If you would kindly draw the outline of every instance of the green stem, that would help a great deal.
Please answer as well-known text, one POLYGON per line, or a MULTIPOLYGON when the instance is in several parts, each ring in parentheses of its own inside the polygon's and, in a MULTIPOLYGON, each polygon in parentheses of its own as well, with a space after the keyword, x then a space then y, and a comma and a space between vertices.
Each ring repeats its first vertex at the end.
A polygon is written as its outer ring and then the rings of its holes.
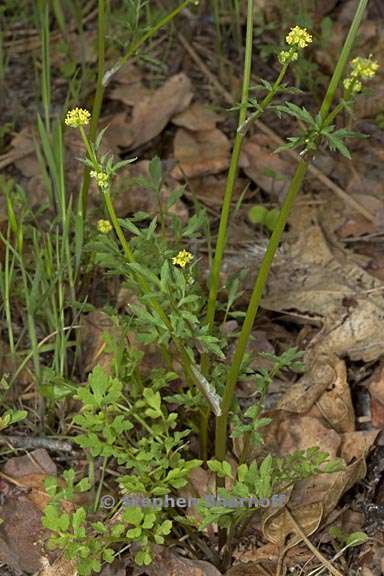
POLYGON ((275 228, 271 237, 259 271, 251 297, 243 325, 228 374, 222 404, 222 415, 217 418, 216 423, 216 458, 222 461, 225 457, 228 415, 232 402, 235 386, 237 382, 246 349, 256 314, 258 310, 272 261, 277 249, 291 208, 300 189, 309 163, 302 160, 298 165, 280 212, 275 228))
MULTIPOLYGON (((243 84, 238 126, 235 138, 227 180, 214 258, 210 279, 210 286, 206 320, 210 334, 213 328, 216 309, 221 267, 226 241, 229 216, 232 198, 237 176, 241 148, 249 125, 263 114, 275 95, 287 71, 288 63, 283 66, 271 90, 261 102, 256 112, 247 119, 248 102, 251 73, 253 30, 253 2, 249 0, 248 5, 246 41, 243 84)), ((201 416, 200 440, 202 451, 206 449, 207 443, 208 425, 206 411, 203 410, 201 416)), ((207 378, 209 370, 209 354, 204 353, 201 360, 202 373, 207 378)))
MULTIPOLYGON (((226 451, 228 418, 233 399, 235 388, 239 375, 250 335, 266 283, 271 265, 285 227, 286 222, 296 197, 302 185, 309 163, 303 159, 298 162, 295 174, 291 182, 274 230, 271 237, 258 274, 251 297, 242 329, 236 347, 228 373, 222 404, 222 415, 216 418, 215 456, 219 460, 224 460, 226 451)), ((360 0, 355 16, 335 69, 322 105, 320 111, 321 118, 324 122, 327 117, 358 31, 368 0, 360 0)))
POLYGON ((238 129, 244 136, 250 124, 258 119, 262 115, 273 99, 277 92, 279 87, 283 80, 287 71, 289 63, 283 65, 278 77, 272 87, 270 91, 265 97, 262 101, 257 110, 257 111, 249 116, 242 126, 240 125, 238 129))
POLYGON ((98 509, 99 505, 100 498, 104 480, 106 467, 108 459, 106 456, 104 456, 101 470, 101 474, 97 491, 94 504, 94 512, 96 513, 98 509))
MULTIPOLYGON (((156 25, 152 27, 128 49, 126 53, 110 71, 105 72, 105 0, 99 0, 98 7, 98 70, 96 91, 93 104, 90 128, 90 140, 94 142, 96 135, 104 94, 105 87, 113 74, 117 72, 140 47, 178 14, 182 10, 195 0, 186 0, 179 6, 161 19, 156 25)), ((80 196, 80 208, 84 222, 86 216, 88 201, 88 195, 90 183, 90 172, 87 166, 84 171, 83 181, 80 196)))
POLYGON ((185 0, 181 4, 161 19, 142 36, 128 48, 127 52, 124 55, 113 68, 106 73, 103 80, 103 84, 105 87, 114 74, 128 61, 130 57, 134 55, 143 44, 153 36, 162 28, 175 18, 178 14, 190 4, 196 4, 199 2, 195 0, 185 0))
MULTIPOLYGON (((226 241, 228 222, 231 203, 238 170, 238 166, 241 148, 244 137, 240 129, 238 130, 235 138, 225 191, 214 258, 210 279, 210 288, 208 300, 207 317, 207 323, 210 331, 212 330, 215 313, 221 266, 226 241)), ((245 123, 247 115, 252 59, 253 29, 253 0, 248 0, 246 41, 242 95, 239 115, 238 126, 241 127, 245 123)))
MULTIPOLYGON (((180 362, 184 372, 187 382, 194 385, 203 392, 200 382, 193 372, 193 364, 188 354, 180 340, 175 335, 171 322, 166 313, 155 297, 151 296, 152 290, 143 276, 137 275, 137 281, 144 295, 148 296, 149 305, 158 315, 169 331, 179 356, 180 362)), ((109 190, 103 190, 105 204, 116 233, 129 263, 134 263, 135 259, 128 242, 125 237, 119 222, 109 194, 109 190)))
MULTIPOLYGON (((96 136, 98 123, 103 99, 104 91, 103 81, 105 65, 105 0, 98 0, 98 66, 96 90, 93 104, 90 127, 90 140, 93 142, 96 136)), ((90 171, 88 167, 85 167, 83 181, 81 191, 81 206, 83 221, 85 221, 88 203, 88 196, 90 181, 90 171)))
POLYGON ((368 3, 368 0, 360 0, 359 4, 349 31, 330 82, 320 110, 320 115, 323 121, 324 121, 328 114, 336 93, 339 83, 349 59, 350 54, 368 3))

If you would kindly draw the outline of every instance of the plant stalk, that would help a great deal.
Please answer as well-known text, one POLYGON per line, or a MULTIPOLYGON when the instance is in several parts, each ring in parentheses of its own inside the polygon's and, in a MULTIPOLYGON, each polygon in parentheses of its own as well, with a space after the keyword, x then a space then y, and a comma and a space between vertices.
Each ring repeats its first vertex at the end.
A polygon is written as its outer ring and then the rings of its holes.
MULTIPOLYGON (((258 274, 251 297, 242 329, 236 347, 228 374, 222 404, 222 415, 217 417, 216 422, 215 453, 216 459, 221 461, 225 458, 227 439, 228 418, 233 399, 235 388, 239 375, 252 328, 260 303, 271 265, 285 227, 289 214, 297 195, 301 188, 309 163, 306 159, 301 159, 298 164, 284 201, 274 230, 271 237, 258 274)), ((320 110, 321 119, 325 122, 332 104, 346 65, 367 5, 369 0, 360 0, 352 23, 320 110)))

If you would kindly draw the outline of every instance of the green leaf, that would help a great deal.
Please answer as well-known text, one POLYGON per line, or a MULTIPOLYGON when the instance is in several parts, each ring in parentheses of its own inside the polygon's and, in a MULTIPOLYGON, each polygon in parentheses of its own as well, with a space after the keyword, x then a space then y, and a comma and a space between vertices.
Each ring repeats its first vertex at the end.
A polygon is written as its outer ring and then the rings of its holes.
POLYGON ((123 514, 123 519, 130 524, 132 524, 136 527, 140 525, 144 516, 144 514, 141 508, 139 507, 134 507, 130 508, 125 508, 123 514))
POLYGON ((131 529, 130 529, 126 532, 126 536, 130 539, 137 539, 141 536, 142 532, 142 528, 139 526, 131 529))
POLYGON ((160 412, 161 414, 161 396, 159 391, 155 392, 150 388, 145 388, 143 391, 143 395, 148 405, 159 414, 160 412))
POLYGON ((103 552, 103 560, 108 563, 112 563, 113 562, 115 557, 115 553, 113 549, 109 548, 106 548, 103 552))
POLYGON ((153 157, 149 164, 149 171, 152 181, 154 189, 155 189, 159 190, 161 186, 162 180, 162 167, 160 158, 158 156, 154 156, 156 157, 153 157))
POLYGON ((164 520, 159 528, 158 533, 162 535, 169 535, 172 529, 172 521, 168 519, 166 520, 164 520))
POLYGON ((144 565, 146 566, 152 563, 152 558, 149 551, 147 550, 141 550, 135 554, 135 562, 140 566, 144 565))
POLYGON ((82 537, 84 536, 85 531, 83 527, 86 517, 86 512, 84 508, 80 507, 73 513, 72 518, 72 525, 74 532, 75 536, 82 537))
POLYGON ((345 540, 346 545, 352 547, 360 545, 369 540, 369 539, 368 535, 363 532, 359 531, 351 533, 345 540))
POLYGON ((139 237, 143 234, 142 233, 141 231, 131 220, 127 219, 119 219, 119 222, 122 228, 129 230, 130 232, 139 237))
POLYGON ((327 137, 329 145, 331 150, 338 150, 342 155, 348 159, 352 158, 350 153, 348 149, 341 139, 340 139, 334 134, 329 134, 325 137, 327 137))
POLYGON ((345 470, 345 464, 344 460, 340 458, 337 458, 332 461, 325 464, 323 468, 323 472, 328 473, 332 473, 340 471, 345 470))
POLYGON ((260 205, 254 205, 249 209, 247 214, 249 219, 252 224, 260 224, 264 223, 265 218, 268 212, 268 211, 264 206, 260 205))
POLYGON ((273 232, 277 223, 279 216, 280 212, 281 211, 276 208, 274 208, 267 212, 264 221, 265 226, 272 232, 273 232))

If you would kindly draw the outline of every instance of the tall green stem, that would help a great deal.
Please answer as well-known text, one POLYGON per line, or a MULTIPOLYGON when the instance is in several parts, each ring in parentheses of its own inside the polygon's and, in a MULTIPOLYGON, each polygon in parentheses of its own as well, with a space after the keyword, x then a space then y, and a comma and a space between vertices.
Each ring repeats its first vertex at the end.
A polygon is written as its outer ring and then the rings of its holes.
MULTIPOLYGON (((126 53, 112 69, 106 73, 105 68, 105 0, 99 0, 98 5, 98 69, 96 90, 93 104, 89 135, 92 142, 96 141, 95 140, 106 84, 114 73, 122 67, 138 50, 143 44, 174 18, 186 7, 195 0, 185 0, 180 5, 165 16, 138 39, 134 44, 130 46, 126 53)), ((83 181, 81 192, 81 208, 84 221, 87 212, 88 194, 90 183, 90 172, 88 167, 85 167, 83 181)))
MULTIPOLYGON (((260 303, 271 265, 285 227, 286 222, 296 197, 301 188, 308 166, 308 162, 302 158, 299 162, 282 206, 276 226, 270 240, 257 277, 255 283, 243 325, 228 373, 222 404, 222 415, 216 418, 215 454, 217 459, 221 460, 225 458, 227 438, 228 416, 232 404, 235 388, 239 375, 252 328, 260 303)), ((335 94, 345 68, 365 10, 368 0, 360 0, 355 16, 338 61, 320 110, 321 117, 324 123, 332 105, 335 94)))
MULTIPOLYGON (((204 393, 201 383, 195 373, 196 369, 183 345, 175 334, 170 319, 154 295, 152 295, 152 290, 145 279, 138 274, 137 280, 143 294, 147 296, 150 307, 156 312, 169 331, 177 351, 187 382, 194 385, 204 393)), ((126 239, 118 219, 108 190, 104 190, 104 201, 115 231, 123 249, 128 262, 135 263, 135 257, 126 239)))
MULTIPOLYGON (((210 287, 207 312, 207 322, 210 332, 213 325, 215 313, 221 265, 226 241, 228 222, 231 202, 238 171, 238 167, 241 148, 244 136, 241 130, 237 130, 227 179, 219 227, 215 253, 210 279, 210 287)), ((246 41, 244 67, 242 91, 238 125, 240 128, 245 123, 247 115, 251 73, 252 57, 253 31, 253 0, 248 0, 246 41)))
POLYGON ((264 257, 256 280, 240 335, 236 347, 230 368, 228 374, 222 404, 222 415, 216 419, 216 447, 215 445, 216 458, 223 460, 225 456, 227 424, 229 411, 231 406, 235 388, 250 335, 268 276, 271 264, 279 244, 290 210, 301 187, 306 172, 308 167, 308 163, 300 160, 280 212, 274 231, 271 237, 264 257))
MULTIPOLYGON (((89 135, 91 141, 94 142, 96 136, 99 118, 103 99, 104 91, 103 81, 105 66, 105 0, 98 0, 98 65, 96 90, 93 105, 92 112, 89 135)), ((86 216, 88 201, 88 194, 90 183, 90 171, 88 167, 85 167, 83 181, 81 191, 81 208, 84 221, 86 216)))
MULTIPOLYGON (((253 29, 253 17, 252 2, 248 2, 248 13, 245 58, 242 97, 237 129, 225 191, 214 260, 210 280, 210 288, 206 320, 208 325, 209 333, 213 328, 216 308, 221 266, 226 240, 230 207, 237 175, 240 152, 247 129, 251 123, 261 116, 274 97, 286 73, 288 64, 283 66, 281 71, 270 91, 261 102, 256 112, 247 118, 248 102, 251 68, 253 29)), ((201 456, 205 461, 208 448, 209 410, 203 409, 201 414, 200 435, 200 446, 201 456)), ((202 372, 207 378, 209 370, 209 354, 203 353, 201 362, 202 372)))

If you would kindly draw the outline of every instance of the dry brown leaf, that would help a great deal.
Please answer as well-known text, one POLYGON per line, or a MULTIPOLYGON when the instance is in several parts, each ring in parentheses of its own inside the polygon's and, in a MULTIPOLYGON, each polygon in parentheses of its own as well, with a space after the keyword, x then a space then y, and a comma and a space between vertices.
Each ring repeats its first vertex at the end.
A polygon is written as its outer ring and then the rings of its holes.
POLYGON ((2 521, 0 529, 0 562, 8 565, 17 571, 23 571, 29 573, 34 573, 41 569, 42 552, 41 547, 38 543, 41 539, 42 535, 41 518, 41 513, 28 497, 22 494, 6 496, 4 504, 0 506, 0 514, 2 521))
POLYGON ((40 576, 77 576, 78 572, 76 567, 75 562, 67 559, 62 555, 58 558, 51 565, 47 558, 43 558, 42 562, 43 568, 39 575, 40 576))
POLYGON ((348 464, 355 460, 359 460, 362 456, 366 456, 373 445, 379 433, 379 430, 375 430, 371 431, 359 431, 347 432, 341 436, 342 442, 340 451, 340 455, 345 461, 348 464))
MULTIPOLYGON (((222 206, 226 183, 226 177, 221 175, 217 176, 213 175, 209 175, 191 179, 189 181, 189 188, 197 198, 209 206, 222 206)), ((239 199, 249 185, 249 182, 246 178, 237 178, 233 194, 233 200, 235 201, 239 199)))
POLYGON ((115 356, 114 352, 109 344, 109 338, 113 342, 119 343, 122 335, 121 328, 114 323, 111 317, 101 310, 96 310, 81 317, 80 326, 80 349, 82 372, 84 376, 97 365, 101 366, 106 373, 110 374, 112 370, 112 366, 115 356))
POLYGON ((221 573, 211 564, 205 561, 191 560, 178 555, 172 552, 171 550, 161 546, 155 546, 154 553, 153 563, 143 570, 139 569, 135 569, 135 576, 145 573, 148 576, 203 576, 220 576, 221 573))
MULTIPOLYGON (((117 213, 121 217, 140 211, 146 212, 152 216, 159 215, 159 207, 158 200, 155 193, 144 186, 137 182, 137 178, 149 179, 149 161, 143 160, 124 167, 118 174, 114 183, 114 189, 116 193, 114 200, 114 205, 117 213)), ((189 217, 188 210, 182 200, 177 200, 170 209, 166 209, 166 203, 171 194, 173 189, 178 183, 172 181, 169 186, 163 185, 160 191, 163 207, 170 214, 177 216, 183 223, 187 223, 189 217)))
POLYGON ((121 148, 129 148, 132 143, 132 135, 129 129, 131 121, 131 116, 127 111, 114 114, 113 116, 106 116, 100 119, 100 125, 102 128, 107 127, 106 135, 108 135, 108 141, 117 151, 121 148))
POLYGON ((115 85, 112 89, 108 91, 108 97, 113 100, 118 100, 129 106, 135 106, 141 98, 149 95, 149 91, 142 83, 142 72, 137 68, 133 62, 128 62, 117 71, 113 76, 113 81, 115 85))
POLYGON ((257 134, 243 144, 241 155, 240 164, 246 175, 265 191, 275 197, 281 198, 287 191, 291 177, 294 171, 294 164, 290 161, 286 160, 274 153, 276 145, 268 136, 261 134, 257 134))
POLYGON ((2 477, 4 498, 0 507, 0 515, 2 522, 0 529, 0 561, 10 566, 16 570, 22 570, 31 574, 41 569, 43 555, 42 544, 44 531, 41 525, 41 514, 48 502, 48 497, 44 487, 44 482, 48 475, 56 475, 56 466, 45 449, 38 449, 26 455, 9 459, 3 467, 2 477))
POLYGON ((11 458, 6 462, 3 468, 4 473, 15 478, 21 478, 33 474, 51 475, 55 476, 57 472, 56 466, 45 449, 37 449, 27 455, 11 458))
POLYGON ((322 229, 316 222, 316 212, 310 210, 304 211, 305 217, 300 221, 300 207, 296 208, 290 220, 294 225, 291 235, 291 242, 285 244, 284 261, 272 269, 268 285, 268 292, 263 301, 263 307, 277 311, 297 312, 307 316, 309 322, 315 321, 323 324, 323 329, 311 343, 309 353, 314 353, 314 347, 319 352, 334 354, 341 356, 348 355, 351 359, 369 361, 378 359, 384 352, 384 342, 380 335, 384 328, 384 284, 366 271, 349 252, 338 247, 333 251, 326 240, 322 229))
POLYGON ((205 106, 197 102, 192 104, 185 110, 172 118, 172 122, 178 126, 193 131, 200 131, 213 130, 216 128, 216 124, 220 121, 220 116, 205 106))
POLYGON ((125 84, 116 86, 108 95, 111 100, 117 100, 123 103, 128 106, 135 106, 139 104, 142 100, 149 97, 150 93, 149 89, 144 86, 141 82, 132 82, 132 84, 125 84))
MULTIPOLYGON (((365 476, 366 472, 365 459, 361 456, 358 460, 347 466, 345 470, 331 474, 322 474, 297 483, 294 488, 289 503, 289 507, 294 513, 295 519, 307 536, 315 532, 323 519, 334 509, 344 493, 365 476)), ((294 532, 289 516, 284 509, 267 511, 263 520, 263 534, 270 541, 282 545, 290 534, 294 532)), ((300 536, 295 535, 292 540, 292 544, 301 540, 300 536)))
POLYGON ((306 368, 306 372, 297 382, 292 384, 284 394, 277 404, 277 408, 279 409, 302 414, 308 412, 321 396, 334 382, 336 377, 336 373, 331 358, 326 355, 320 355, 310 359, 310 363, 306 368))
MULTIPOLYGON (((287 537, 291 536, 289 542, 292 547, 303 539, 295 533, 288 513, 284 510, 274 514, 266 514, 263 523, 263 535, 271 542, 278 545, 279 547, 283 547, 287 541, 287 537)), ((322 520, 324 511, 322 502, 320 500, 309 504, 295 503, 295 519, 300 526, 303 532, 308 536, 316 532, 322 520)))
POLYGON ((378 429, 384 429, 384 367, 380 366, 374 373, 370 381, 368 388, 370 396, 371 416, 371 420, 372 426, 378 429))
POLYGON ((128 133, 127 138, 131 139, 128 149, 136 148, 148 142, 161 133, 172 117, 176 114, 184 110, 190 103, 193 96, 191 82, 185 74, 181 73, 172 77, 161 87, 149 96, 143 98, 133 109, 132 120, 127 128, 128 133))
MULTIPOLYGON (((234 568, 236 567, 244 569, 245 566, 254 567, 258 564, 268 562, 272 562, 277 565, 281 552, 281 548, 274 543, 270 542, 261 546, 256 542, 255 544, 247 547, 240 545, 234 550, 233 557, 243 564, 235 564, 234 568)), ((284 560, 287 567, 293 566, 299 563, 302 564, 310 560, 313 555, 308 549, 306 545, 301 546, 297 546, 287 551, 284 560)), ((237 574, 233 571, 233 575, 237 574)))
POLYGON ((266 560, 261 567, 260 562, 252 562, 240 563, 233 566, 226 572, 224 576, 264 576, 271 575, 276 573, 277 562, 271 562, 270 560, 266 560))
POLYGON ((315 405, 319 410, 321 414, 331 427, 338 432, 352 432, 355 428, 355 417, 349 385, 347 381, 347 374, 345 362, 343 360, 335 358, 333 365, 336 377, 331 385, 323 393, 315 405))
POLYGON ((220 173, 228 168, 230 157, 230 142, 223 132, 218 129, 195 132, 191 132, 182 128, 177 131, 174 141, 174 155, 179 164, 171 173, 175 179, 183 179, 184 177, 193 178, 204 175, 220 173))

